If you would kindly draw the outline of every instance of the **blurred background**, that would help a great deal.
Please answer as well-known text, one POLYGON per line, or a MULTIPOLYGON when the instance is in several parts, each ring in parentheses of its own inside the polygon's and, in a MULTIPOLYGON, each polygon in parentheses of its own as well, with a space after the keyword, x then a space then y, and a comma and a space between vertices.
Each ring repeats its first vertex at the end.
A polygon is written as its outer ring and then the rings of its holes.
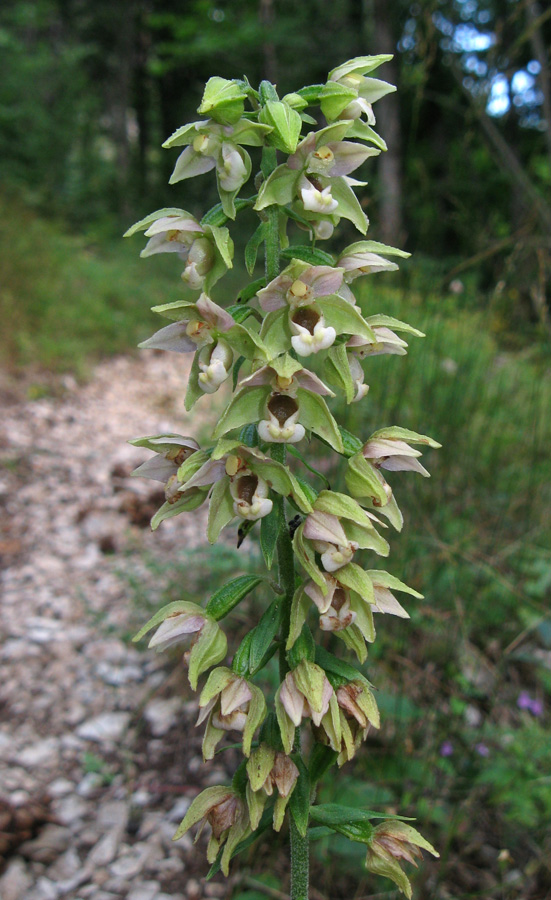
MULTIPOLYGON (((161 206, 183 206, 199 216, 217 200, 208 176, 168 188, 175 155, 159 146, 180 125, 195 118, 204 83, 211 75, 271 79, 282 93, 325 80, 330 68, 357 54, 394 52, 394 60, 376 73, 400 89, 376 104, 377 125, 390 150, 370 163, 364 205, 371 222, 369 236, 413 252, 399 273, 363 279, 361 301, 369 311, 396 315, 428 333, 423 341, 412 340, 408 357, 370 360, 367 404, 342 412, 353 432, 395 423, 436 437, 444 449, 426 454, 430 483, 413 476, 393 479, 406 520, 405 533, 392 539, 392 570, 426 595, 410 607, 412 622, 384 620, 368 662, 386 724, 357 759, 323 790, 322 798, 411 814, 442 852, 442 860, 419 871, 417 897, 545 898, 551 896, 551 743, 548 730, 551 689, 551 466, 549 458, 551 430, 551 7, 529 0, 270 0, 125 0, 5 0, 0 10, 0 341, 2 393, 12 421, 47 409, 54 418, 67 400, 78 407, 99 366, 111 357, 133 359, 135 344, 158 327, 148 307, 181 296, 177 268, 169 258, 139 261, 137 241, 122 242, 121 234, 133 221, 161 206)), ((152 542, 138 579, 116 562, 139 621, 163 599, 179 599, 183 581, 191 597, 203 597, 208 585, 244 568, 233 544, 205 557, 206 578, 189 583, 190 553, 176 540, 161 562, 152 542)), ((364 879, 360 848, 336 841, 328 848, 322 840, 314 848, 314 881, 320 898, 392 897, 388 882, 364 879)), ((286 874, 274 842, 246 861, 252 884, 233 886, 228 896, 240 900, 285 896, 286 874)), ((10 474, 8 504, 29 474, 27 464, 9 435, 0 444, 10 474)), ((234 294, 247 277, 238 267, 215 289, 215 299, 234 294)), ((6 530, 0 546, 6 566, 19 566, 21 549, 6 530)), ((115 760, 86 764, 109 785, 121 775, 115 760)), ((183 406, 159 399, 160 414, 179 432, 183 406)), ((104 556, 117 556, 119 547, 102 533, 99 548, 104 556)), ((247 629, 246 616, 236 619, 235 640, 247 629)), ((247 221, 235 235, 238 248, 247 240, 247 221)), ((140 526, 140 513, 130 510, 130 524, 140 526)), ((339 241, 356 239, 344 226, 339 241)))

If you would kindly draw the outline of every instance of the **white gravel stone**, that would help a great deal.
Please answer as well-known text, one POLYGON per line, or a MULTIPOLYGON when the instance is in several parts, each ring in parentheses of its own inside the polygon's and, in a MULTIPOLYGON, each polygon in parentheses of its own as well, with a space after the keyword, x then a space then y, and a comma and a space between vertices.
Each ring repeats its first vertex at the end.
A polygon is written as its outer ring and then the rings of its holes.
POLYGON ((144 716, 150 727, 152 732, 155 737, 162 737, 177 723, 179 716, 182 712, 182 701, 177 696, 166 700, 156 698, 149 701, 144 710, 144 716))
POLYGON ((0 897, 4 900, 21 900, 26 892, 32 887, 33 879, 22 860, 16 858, 10 862, 5 872, 0 878, 0 897))
POLYGON ((18 762, 24 767, 29 768, 40 766, 52 767, 56 765, 58 761, 59 751, 59 739, 51 737, 36 742, 27 747, 17 755, 18 762))
POLYGON ((160 885, 158 882, 152 881, 144 881, 141 886, 133 889, 127 894, 127 900, 155 900, 159 897, 160 885))
POLYGON ((102 743, 117 741, 121 739, 128 726, 130 719, 130 714, 123 712, 111 712, 102 714, 80 725, 77 730, 77 735, 84 739, 102 743))

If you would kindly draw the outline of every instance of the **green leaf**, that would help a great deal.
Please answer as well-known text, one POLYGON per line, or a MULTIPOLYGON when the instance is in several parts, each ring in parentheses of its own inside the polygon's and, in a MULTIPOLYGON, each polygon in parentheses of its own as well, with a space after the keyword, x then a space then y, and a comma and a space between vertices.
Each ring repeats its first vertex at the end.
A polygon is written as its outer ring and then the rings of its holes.
POLYGON ((234 673, 242 677, 246 677, 249 673, 250 667, 250 648, 253 637, 254 628, 252 631, 248 632, 242 640, 233 658, 232 665, 232 669, 234 673))
POLYGON ((279 99, 276 88, 269 80, 262 80, 259 86, 259 95, 260 103, 264 105, 271 101, 276 103, 279 99))
POLYGON ((198 678, 210 667, 217 664, 223 660, 227 652, 227 640, 225 635, 214 621, 207 621, 200 634, 197 641, 192 645, 188 665, 188 680, 193 690, 197 689, 198 678))
POLYGON ((308 826, 310 807, 310 775, 300 755, 296 754, 292 758, 299 771, 299 775, 296 784, 289 801, 289 809, 299 833, 302 837, 306 837, 308 826))
POLYGON ((324 317, 326 325, 334 327, 338 334, 360 335, 374 344, 377 340, 376 335, 358 310, 344 299, 336 296, 319 298, 316 302, 324 317))
POLYGON ((347 137, 359 139, 373 144, 381 150, 386 152, 387 148, 387 145, 383 138, 370 126, 360 119, 355 119, 351 125, 347 133, 347 137))
POLYGON ((207 122, 200 120, 180 127, 167 139, 163 142, 162 147, 165 149, 169 149, 175 146, 180 146, 189 145, 200 132, 200 129, 204 129, 207 122))
POLYGON ((349 405, 354 400, 355 394, 355 386, 351 375, 348 357, 345 344, 333 345, 329 350, 324 362, 323 371, 324 378, 333 386, 339 389, 344 393, 346 401, 349 405))
POLYGON ((308 612, 311 605, 311 600, 304 592, 301 585, 295 592, 293 597, 291 606, 289 632, 286 644, 286 650, 289 651, 294 645, 302 631, 303 625, 305 624, 308 612))
POLYGON ((317 498, 318 494, 312 487, 302 476, 298 474, 294 476, 294 480, 299 484, 302 491, 305 496, 310 504, 312 506, 317 498))
POLYGON ((288 350, 292 347, 289 320, 289 310, 287 305, 282 308, 269 313, 266 316, 260 334, 268 353, 271 358, 275 357, 288 350))
POLYGON ((194 218, 191 213, 179 208, 163 208, 152 213, 137 222, 133 225, 124 233, 123 237, 129 237, 140 231, 144 231, 154 222, 161 218, 169 216, 175 216, 192 219, 194 218))
POLYGON ((196 509, 205 501, 207 492, 206 490, 198 489, 192 489, 187 493, 182 495, 182 499, 172 503, 165 502, 151 519, 151 530, 156 530, 163 521, 178 515, 183 512, 192 511, 196 509))
POLYGON ((280 600, 276 598, 264 613, 261 618, 257 626, 252 630, 249 654, 249 668, 252 675, 258 670, 276 635, 279 627, 280 607, 280 600))
POLYGON ((323 114, 329 121, 336 119, 351 102, 357 98, 358 94, 356 89, 339 84, 333 81, 328 81, 324 86, 320 94, 320 107, 323 114))
POLYGON ((256 263, 258 251, 260 246, 266 237, 268 229, 268 223, 261 222, 250 238, 246 245, 244 253, 245 264, 249 275, 253 274, 256 263))
POLYGON ((398 426, 391 426, 379 430, 373 433, 369 439, 394 439, 403 440, 409 443, 414 443, 423 444, 436 449, 441 448, 441 444, 429 437, 398 426))
POLYGON ((323 89, 324 85, 320 84, 306 86, 298 90, 296 93, 307 102, 307 105, 316 105, 319 101, 320 95, 323 89))
POLYGON ((210 543, 216 543, 221 531, 231 520, 235 515, 233 508, 233 500, 230 493, 228 479, 224 477, 214 485, 210 501, 209 508, 207 530, 207 538, 210 543))
POLYGON ((235 362, 233 367, 232 374, 232 389, 234 393, 235 393, 241 367, 245 361, 245 356, 239 356, 235 362))
POLYGON ((340 659, 320 646, 316 646, 316 654, 315 656, 316 662, 325 672, 334 674, 344 678, 348 681, 361 681, 368 684, 367 679, 353 666, 340 659))
POLYGON ((270 513, 261 519, 260 530, 260 544, 266 566, 269 571, 271 569, 276 549, 277 541, 280 531, 284 524, 281 516, 280 505, 275 503, 270 513))
POLYGON ((336 422, 330 412, 325 400, 320 396, 299 387, 297 391, 297 401, 299 405, 299 420, 305 427, 321 437, 340 454, 344 451, 341 436, 336 422))
POLYGON ((242 145, 259 147, 264 145, 266 135, 270 133, 272 128, 268 125, 242 118, 234 127, 231 136, 232 142, 242 145))
POLYGON ((352 496, 359 499, 368 498, 375 504, 377 508, 385 506, 388 502, 389 498, 384 488, 384 480, 377 470, 365 459, 361 453, 357 453, 350 458, 345 476, 346 485, 352 496))
POLYGON ((403 817, 371 810, 364 810, 346 806, 339 804, 330 803, 317 805, 310 807, 310 816, 315 821, 330 827, 341 826, 356 823, 368 823, 373 819, 396 819, 403 822, 408 817, 403 817))
POLYGON ((263 581, 262 576, 246 575, 242 575, 232 580, 214 593, 206 605, 205 611, 217 621, 226 615, 249 593, 263 581))
POLYGON ((372 581, 368 573, 355 563, 348 563, 347 565, 338 570, 338 580, 343 586, 352 590, 356 593, 366 602, 370 604, 374 603, 374 590, 372 581))
POLYGON ((339 429, 343 443, 344 449, 344 455, 348 457, 352 457, 362 449, 364 443, 356 436, 339 425, 339 429))
MULTIPOLYGON (((201 225, 222 226, 226 224, 229 218, 224 212, 222 204, 218 203, 209 210, 201 219, 201 225)), ((244 209, 253 206, 256 199, 256 195, 249 198, 239 198, 234 201, 235 211, 239 212, 244 209)))
POLYGON ((311 265, 317 265, 334 266, 335 262, 334 257, 325 251, 305 245, 293 245, 283 250, 280 255, 284 258, 292 260, 297 259, 305 262, 311 265))
POLYGON ((404 259, 409 258, 411 254, 398 248, 393 247, 373 240, 366 240, 364 241, 359 241, 347 246, 339 256, 342 257, 365 252, 371 252, 387 256, 396 256, 404 259))
POLYGON ((233 266, 234 244, 230 236, 229 230, 225 227, 211 225, 207 227, 211 233, 218 251, 227 269, 231 269, 233 266))
POLYGON ((229 431, 247 424, 254 424, 260 421, 264 416, 266 403, 271 390, 268 384, 255 387, 248 387, 239 391, 231 401, 219 420, 213 434, 215 440, 229 431))
POLYGON ((291 154, 295 152, 300 136, 302 125, 302 119, 298 112, 290 107, 285 101, 268 100, 260 112, 259 120, 273 129, 266 140, 269 144, 286 153, 291 154))
POLYGON ((266 279, 262 277, 250 283, 239 292, 237 296, 238 302, 246 303, 256 295, 258 291, 266 286, 266 279))
POLYGON ((316 509, 322 512, 349 519, 359 525, 373 530, 374 526, 365 512, 356 501, 347 495, 333 491, 324 490, 319 493, 316 503, 316 509))
POLYGON ((257 200, 254 207, 257 211, 273 204, 284 206, 291 203, 295 196, 296 183, 301 174, 297 171, 290 168, 284 164, 276 168, 262 185, 259 192, 257 200))
POLYGON ((410 325, 402 321, 386 315, 374 315, 366 318, 366 320, 372 327, 384 326, 395 331, 402 331, 418 337, 425 337, 424 333, 410 325))
POLYGON ((363 210, 353 190, 343 177, 339 177, 331 180, 331 192, 333 197, 338 203, 338 208, 336 213, 342 217, 349 219, 362 234, 366 234, 369 224, 368 219, 363 210))
POLYGON ((367 574, 372 580, 375 583, 388 588, 401 591, 409 594, 419 599, 423 599, 423 595, 394 576, 383 570, 376 569, 374 570, 367 570, 367 574))

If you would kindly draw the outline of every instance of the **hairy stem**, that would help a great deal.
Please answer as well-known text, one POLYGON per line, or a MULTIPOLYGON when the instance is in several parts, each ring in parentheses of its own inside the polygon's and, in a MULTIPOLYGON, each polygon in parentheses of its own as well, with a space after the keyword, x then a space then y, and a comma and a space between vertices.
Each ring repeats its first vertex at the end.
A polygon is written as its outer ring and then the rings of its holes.
MULTIPOLYGON (((290 628, 291 605, 295 589, 295 568, 292 541, 286 519, 285 500, 281 495, 274 500, 279 509, 280 531, 277 542, 279 584, 283 592, 280 622, 279 674, 282 682, 289 669, 286 656, 286 643, 290 628)), ((309 888, 309 849, 308 838, 301 836, 290 814, 291 900, 308 900, 309 888)), ((266 208, 268 227, 265 243, 265 259, 266 279, 268 283, 279 274, 279 253, 280 249, 278 211, 276 206, 266 208)), ((271 449, 271 457, 285 466, 287 457, 285 444, 274 444, 271 449)), ((264 150, 262 170, 266 178, 276 165, 275 151, 266 159, 264 150)), ((295 746, 300 753, 300 729, 296 729, 295 746)))

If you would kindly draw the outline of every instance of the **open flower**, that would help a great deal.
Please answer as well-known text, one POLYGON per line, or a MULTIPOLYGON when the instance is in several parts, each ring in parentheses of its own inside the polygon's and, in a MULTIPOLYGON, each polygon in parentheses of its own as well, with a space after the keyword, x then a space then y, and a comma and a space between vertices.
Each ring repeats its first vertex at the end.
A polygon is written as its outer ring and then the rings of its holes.
POLYGON ((396 90, 395 86, 371 77, 367 77, 367 73, 372 72, 383 63, 392 59, 392 55, 380 55, 359 57, 355 58, 332 70, 329 74, 329 80, 321 96, 321 109, 329 122, 337 118, 348 119, 356 119, 365 114, 368 124, 375 124, 372 108, 372 104, 382 97, 396 90), (338 85, 342 90, 334 90, 332 85, 338 85))
POLYGON ((137 641, 154 628, 157 628, 149 643, 149 647, 161 651, 192 639, 188 650, 184 656, 184 661, 188 667, 188 675, 191 686, 195 691, 199 676, 211 667, 216 665, 225 657, 227 650, 226 638, 217 622, 195 603, 184 601, 176 601, 165 606, 152 617, 132 640, 137 641))
POLYGON ((361 336, 353 335, 347 343, 347 348, 360 358, 385 354, 406 355, 408 344, 393 331, 389 328, 385 326, 376 326, 372 328, 376 337, 376 341, 371 341, 361 336))
POLYGON ((198 725, 207 720, 203 744, 203 755, 205 760, 212 759, 217 745, 227 731, 243 732, 243 752, 248 757, 251 751, 251 744, 254 733, 266 715, 266 705, 262 691, 244 678, 224 667, 219 667, 211 672, 199 700, 200 713, 197 721, 198 725))
POLYGON ((268 499, 269 487, 266 481, 244 467, 237 476, 233 478, 230 484, 230 491, 234 500, 233 507, 235 514, 244 519, 251 521, 257 521, 270 513, 273 507, 273 501, 268 499))
POLYGON ((214 346, 205 346, 199 351, 198 358, 198 364, 200 371, 198 375, 198 384, 201 390, 207 393, 213 393, 217 391, 220 386, 229 376, 233 362, 233 352, 227 343, 223 340, 219 339, 214 346))
POLYGON ((207 859, 210 864, 214 862, 221 847, 224 846, 221 862, 222 871, 227 876, 229 872, 229 864, 234 848, 251 833, 250 822, 246 804, 240 793, 232 788, 220 786, 213 786, 200 793, 192 802, 173 839, 178 840, 186 834, 189 829, 199 822, 201 823, 195 840, 197 841, 205 825, 210 825, 211 833, 207 849, 207 859))
POLYGON ((259 421, 258 432, 262 440, 273 443, 296 443, 305 437, 305 427, 297 422, 299 415, 299 405, 295 399, 287 394, 273 393, 266 404, 266 412, 270 418, 259 421))
POLYGON ((237 325, 234 320, 228 312, 213 302, 204 292, 196 303, 183 303, 178 306, 187 314, 186 318, 164 327, 157 332, 150 338, 139 344, 141 349, 162 349, 183 353, 196 351, 207 344, 214 343, 218 334, 225 334, 237 325))
POLYGON ((129 441, 133 446, 146 448, 153 451, 155 455, 139 466, 132 472, 132 476, 139 476, 166 483, 171 476, 176 474, 183 462, 199 449, 197 442, 192 438, 176 434, 162 434, 136 439, 129 441))
POLYGON ((370 872, 390 878, 408 898, 412 898, 412 889, 409 880, 400 866, 401 860, 417 865, 416 860, 422 857, 421 850, 424 849, 436 857, 440 856, 432 845, 422 837, 418 831, 404 822, 393 820, 388 820, 375 828, 369 844, 366 861, 366 867, 370 872))
POLYGON ((288 158, 287 165, 292 169, 299 169, 309 176, 325 176, 330 178, 349 175, 359 167, 368 157, 376 155, 381 151, 374 148, 365 147, 355 142, 336 140, 331 140, 332 129, 322 129, 319 133, 312 132, 299 144, 295 153, 288 158))
POLYGON ((308 307, 319 298, 335 295, 343 283, 343 270, 330 266, 312 266, 294 259, 283 271, 264 288, 259 291, 257 295, 261 307, 264 311, 269 312, 288 306, 292 310, 303 307, 308 307))
POLYGON ((330 348, 336 339, 336 330, 331 326, 327 326, 323 316, 312 307, 301 307, 290 316, 290 326, 293 333, 291 340, 292 345, 296 353, 300 356, 305 356, 330 348))
POLYGON ((337 516, 315 510, 306 517, 303 532, 304 537, 310 540, 315 550, 320 554, 322 565, 325 571, 331 573, 346 565, 350 562, 359 546, 357 542, 348 539, 342 525, 337 516))

